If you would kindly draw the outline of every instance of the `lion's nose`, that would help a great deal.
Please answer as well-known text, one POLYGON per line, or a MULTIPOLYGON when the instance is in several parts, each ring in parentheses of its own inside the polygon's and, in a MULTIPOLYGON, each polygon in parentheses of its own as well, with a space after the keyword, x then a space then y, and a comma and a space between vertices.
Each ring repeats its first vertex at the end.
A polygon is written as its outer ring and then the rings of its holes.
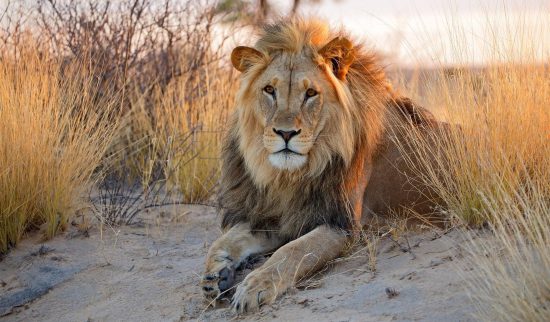
POLYGON ((301 129, 297 130, 292 130, 288 131, 282 130, 278 130, 274 128, 273 127, 273 131, 278 135, 282 137, 286 144, 287 143, 288 143, 292 137, 296 136, 297 135, 301 132, 301 129))

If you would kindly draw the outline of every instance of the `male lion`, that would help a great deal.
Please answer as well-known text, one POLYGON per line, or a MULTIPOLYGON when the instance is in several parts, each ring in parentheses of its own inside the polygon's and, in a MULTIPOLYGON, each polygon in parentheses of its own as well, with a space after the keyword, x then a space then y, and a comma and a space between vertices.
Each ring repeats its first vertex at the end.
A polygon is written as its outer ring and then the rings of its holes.
POLYGON ((232 300, 232 308, 239 313, 250 311, 273 301, 291 287, 299 279, 323 267, 327 262, 339 256, 353 233, 375 216, 383 216, 406 208, 426 215, 433 204, 426 197, 426 192, 413 188, 401 150, 396 147, 394 126, 422 128, 425 132, 433 130, 439 126, 429 113, 393 93, 375 55, 339 34, 329 33, 327 25, 316 21, 286 20, 265 27, 255 47, 238 47, 233 50, 231 60, 234 67, 243 74, 236 102, 236 110, 232 118, 222 154, 221 205, 223 213, 222 226, 224 234, 212 244, 206 259, 206 268, 201 284, 204 295, 212 302, 234 286, 236 269, 251 255, 274 251, 273 255, 259 268, 250 273, 237 287, 232 300))

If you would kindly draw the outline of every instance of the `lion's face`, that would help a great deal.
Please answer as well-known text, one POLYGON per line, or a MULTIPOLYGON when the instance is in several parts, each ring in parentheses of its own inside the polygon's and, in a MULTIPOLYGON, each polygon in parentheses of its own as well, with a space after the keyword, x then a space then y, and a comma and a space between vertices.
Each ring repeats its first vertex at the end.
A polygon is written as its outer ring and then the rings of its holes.
MULTIPOLYGON (((281 52, 272 55, 268 58, 263 54, 252 48, 246 47, 237 47, 232 54, 232 62, 237 69, 245 72, 255 67, 254 73, 249 73, 245 83, 246 109, 243 114, 253 114, 256 131, 253 135, 258 137, 252 141, 261 141, 263 150, 268 154, 266 160, 274 169, 293 171, 304 167, 314 156, 315 151, 321 149, 325 161, 330 157, 330 146, 338 145, 333 138, 339 136, 335 132, 342 131, 340 124, 341 114, 345 112, 337 91, 339 79, 346 75, 342 70, 350 64, 341 59, 341 50, 336 58, 330 50, 342 47, 342 42, 349 47, 347 39, 338 39, 319 52, 309 49, 297 53, 281 52), (324 51, 333 56, 327 57, 323 56, 324 51)), ((318 152, 317 159, 321 158, 318 152)), ((262 151, 256 151, 259 155, 262 151)))
POLYGON ((328 116, 326 109, 330 107, 334 108, 335 98, 329 82, 325 78, 322 72, 309 57, 303 57, 282 54, 273 59, 262 74, 258 77, 252 86, 258 101, 254 106, 256 115, 263 128, 262 139, 263 145, 269 154, 268 159, 273 167, 284 170, 293 170, 303 167, 307 162, 310 151, 315 148, 316 141, 322 132, 328 116))

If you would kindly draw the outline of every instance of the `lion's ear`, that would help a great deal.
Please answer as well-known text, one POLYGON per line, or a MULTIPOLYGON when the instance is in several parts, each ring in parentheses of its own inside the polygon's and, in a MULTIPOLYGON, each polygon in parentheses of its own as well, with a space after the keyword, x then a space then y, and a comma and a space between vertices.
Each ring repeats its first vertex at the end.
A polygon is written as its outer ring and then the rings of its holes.
POLYGON ((353 45, 349 39, 342 37, 337 37, 332 40, 326 45, 321 49, 319 50, 319 54, 324 58, 326 62, 331 64, 334 75, 340 80, 344 80, 350 66, 355 58, 353 45))
POLYGON ((234 48, 231 55, 231 61, 233 65, 238 71, 243 72, 247 70, 252 66, 263 59, 263 54, 256 49, 244 46, 239 46, 234 48))

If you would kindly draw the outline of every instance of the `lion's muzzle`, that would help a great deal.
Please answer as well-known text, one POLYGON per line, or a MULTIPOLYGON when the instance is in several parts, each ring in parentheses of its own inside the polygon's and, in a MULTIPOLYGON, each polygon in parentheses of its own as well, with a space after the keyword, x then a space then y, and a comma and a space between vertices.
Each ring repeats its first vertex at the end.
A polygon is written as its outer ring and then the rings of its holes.
POLYGON ((273 167, 283 170, 294 170, 302 167, 307 162, 307 151, 301 143, 299 137, 302 129, 289 129, 291 130, 272 128, 274 134, 276 135, 264 136, 264 143, 270 154, 268 158, 273 167))

